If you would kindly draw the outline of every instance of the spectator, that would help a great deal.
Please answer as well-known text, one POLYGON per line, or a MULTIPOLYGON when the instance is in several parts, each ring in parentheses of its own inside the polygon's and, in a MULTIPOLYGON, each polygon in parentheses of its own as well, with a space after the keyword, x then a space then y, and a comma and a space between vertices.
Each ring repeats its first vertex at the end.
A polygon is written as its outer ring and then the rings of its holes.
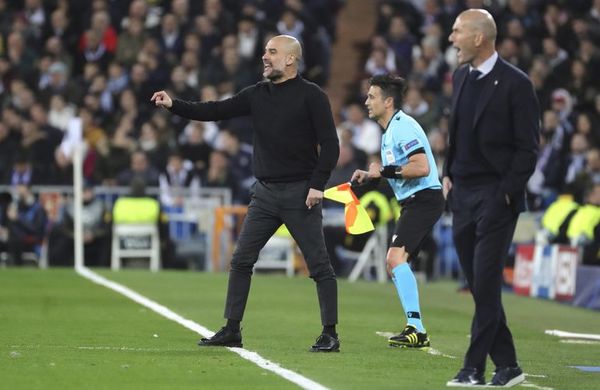
MULTIPOLYGON (((157 26, 158 24, 157 18, 151 17, 149 10, 149 6, 145 0, 134 0, 129 3, 128 14, 121 21, 121 30, 125 30, 130 26, 133 21, 141 22, 141 26, 146 28, 151 29, 157 26)), ((121 40, 119 35, 118 43, 121 40)))
POLYGON ((423 98, 421 91, 415 88, 409 88, 406 93, 402 110, 407 114, 413 117, 421 126, 426 133, 427 133, 436 125, 437 117, 436 111, 430 107, 429 103, 423 98))
POLYGON ((192 51, 187 51, 183 53, 181 60, 181 65, 185 74, 185 81, 188 86, 192 88, 196 88, 199 87, 200 81, 200 66, 198 58, 196 54, 192 51))
POLYGON ((78 104, 82 96, 81 88, 78 87, 72 79, 69 79, 66 65, 60 62, 55 62, 48 68, 49 78, 47 86, 41 90, 40 100, 44 103, 49 103, 50 99, 52 95, 62 95, 67 102, 78 104))
POLYGON ((422 57, 425 63, 424 80, 424 86, 429 91, 436 92, 440 91, 444 75, 448 72, 449 68, 440 50, 438 38, 433 36, 427 36, 423 38, 421 45, 422 57))
POLYGON ((48 120, 48 112, 42 104, 36 102, 30 106, 29 110, 29 114, 33 122, 36 123, 42 132, 47 135, 51 148, 54 149, 61 141, 63 137, 63 132, 59 129, 51 125, 48 120))
POLYGON ((162 53, 165 59, 170 66, 175 65, 183 50, 183 37, 181 33, 177 18, 171 12, 162 17, 161 30, 158 39, 162 53))
POLYGON ((190 86, 186 83, 186 75, 185 71, 183 67, 178 65, 174 67, 171 73, 171 81, 167 88, 170 91, 179 96, 187 100, 197 100, 199 96, 195 89, 190 86))
POLYGON ((75 68, 77 72, 81 71, 86 63, 96 63, 103 72, 107 69, 108 63, 112 60, 113 56, 107 48, 102 40, 102 37, 98 31, 91 29, 86 31, 84 35, 85 39, 84 40, 85 44, 82 46, 81 53, 75 60, 75 68))
POLYGON ((591 115, 587 112, 580 112, 577 116, 575 126, 575 131, 584 135, 588 140, 591 146, 596 147, 600 147, 600 124, 596 124, 592 123, 591 115))
POLYGON ((168 157, 168 146, 160 141, 155 125, 151 122, 146 122, 142 125, 138 144, 139 148, 145 153, 151 165, 161 171, 165 169, 168 157))
POLYGON ((262 45, 263 39, 262 33, 258 27, 254 18, 248 16, 244 16, 238 21, 237 28, 237 36, 238 46, 237 50, 242 60, 250 62, 256 62, 256 59, 260 57, 260 53, 263 51, 262 45))
MULTIPOLYGON (((84 187, 82 194, 82 206, 81 215, 83 231, 84 255, 84 266, 108 266, 110 257, 110 214, 105 208, 103 202, 95 197, 93 186, 88 182, 84 187)), ((68 266, 74 263, 74 209, 72 201, 68 201, 61 213, 61 218, 49 233, 48 252, 48 261, 51 266, 68 266)))
POLYGON ((194 4, 191 8, 189 0, 173 0, 171 4, 171 11, 174 16, 179 29, 185 32, 189 27, 190 21, 192 16, 197 14, 200 10, 195 8, 200 8, 194 4))
POLYGON ((561 127, 562 125, 570 136, 574 132, 573 123, 574 123, 573 116, 573 101, 572 97, 567 90, 563 88, 560 88, 553 91, 551 97, 551 109, 557 113, 561 127))
POLYGON ((122 117, 110 140, 101 140, 96 146, 98 157, 96 164, 96 170, 94 174, 94 182, 101 183, 104 185, 117 185, 117 177, 119 173, 126 170, 129 164, 130 158, 130 154, 136 149, 137 145, 136 141, 131 135, 133 131, 133 126, 130 118, 122 117))
POLYGON ((73 56, 64 45, 62 41, 57 37, 51 37, 46 41, 44 49, 48 56, 58 62, 62 62, 67 68, 67 70, 70 74, 73 70, 73 56))
POLYGON ((6 51, 7 57, 10 63, 18 73, 20 77, 25 79, 31 76, 33 71, 36 57, 35 53, 26 47, 25 39, 22 33, 15 31, 8 35, 6 42, 6 51))
POLYGON ((44 178, 48 174, 53 158, 53 151, 56 145, 55 143, 50 140, 47 134, 40 129, 38 124, 31 119, 27 119, 23 123, 21 134, 21 143, 19 153, 25 153, 33 158, 32 163, 34 166, 44 178))
POLYGON ((129 89, 133 92, 136 99, 135 103, 139 103, 140 107, 138 108, 142 111, 148 109, 148 103, 149 99, 152 95, 153 86, 148 83, 149 76, 147 67, 140 63, 135 63, 132 67, 129 75, 130 79, 130 87, 129 89))
MULTIPOLYGON (((143 28, 143 21, 139 19, 133 18, 129 20, 126 30, 122 31, 118 38, 118 41, 115 60, 127 66, 131 66, 136 62, 137 56, 141 49, 146 38, 146 34, 143 28)), ((135 1, 131 3, 134 4, 145 3, 142 1, 135 1)))
POLYGON ((336 166, 332 171, 329 179, 324 188, 328 188, 348 182, 354 172, 362 167, 358 165, 354 157, 354 149, 351 144, 342 142, 340 145, 340 152, 336 166))
POLYGON ((220 42, 220 34, 218 30, 213 23, 209 17, 205 15, 198 15, 194 20, 194 30, 199 34, 201 43, 201 58, 208 58, 214 50, 219 46, 220 42))
POLYGON ((108 72, 107 87, 107 91, 114 96, 119 94, 127 87, 129 82, 129 78, 123 65, 118 62, 114 61, 109 64, 108 72))
POLYGON ((375 122, 367 117, 362 104, 356 103, 350 103, 346 109, 346 120, 340 125, 340 129, 346 129, 350 131, 351 135, 351 141, 354 146, 367 154, 371 154, 378 153, 380 149, 381 135, 381 131, 379 125, 375 122))
POLYGON ((583 200, 584 194, 587 189, 591 188, 595 185, 600 183, 600 149, 596 148, 588 150, 585 157, 585 169, 577 174, 572 184, 573 191, 575 194, 578 200, 583 200))
POLYGON ((38 185, 44 183, 44 177, 42 172, 37 167, 37 165, 34 166, 29 156, 23 150, 17 149, 13 163, 12 169, 9 173, 5 183, 15 186, 18 185, 38 185))
POLYGON ((196 171, 193 166, 188 160, 184 160, 183 156, 178 152, 171 152, 168 158, 168 162, 165 171, 161 173, 159 178, 160 194, 160 200, 162 205, 166 207, 179 207, 183 206, 184 199, 184 195, 190 197, 194 198, 198 197, 200 182, 196 171), (189 190, 189 194, 185 194, 185 190, 189 190))
POLYGON ((44 41, 48 41, 52 38, 58 38, 62 44, 63 47, 68 48, 73 48, 77 41, 77 35, 71 24, 68 16, 64 9, 57 8, 50 14, 50 23, 45 26, 47 26, 44 33, 44 41))
POLYGON ((575 133, 571 139, 569 156, 566 167, 565 184, 569 185, 573 183, 578 175, 582 173, 585 169, 586 163, 586 154, 589 147, 587 139, 583 134, 575 133))
POLYGON ((373 76, 391 73, 395 73, 397 69, 395 63, 392 66, 392 63, 388 61, 387 52, 380 48, 374 48, 371 52, 367 61, 365 65, 365 71, 368 76, 373 76))
POLYGON ((123 90, 119 97, 119 103, 115 117, 115 125, 118 126, 122 124, 122 120, 129 121, 132 127, 131 129, 132 135, 139 128, 146 118, 148 114, 144 106, 138 104, 138 99, 133 89, 127 89, 123 90))
POLYGON ((256 180, 253 173, 252 164, 252 146, 245 143, 241 142, 239 136, 234 132, 225 128, 221 133, 222 137, 222 149, 227 155, 229 159, 229 170, 233 178, 237 183, 239 191, 239 196, 241 203, 249 203, 250 199, 249 192, 251 187, 256 180))
POLYGON ((550 68, 550 72, 549 76, 552 77, 553 81, 558 84, 563 85, 566 81, 568 75, 569 59, 569 55, 563 48, 559 47, 556 41, 553 37, 547 37, 543 39, 543 53, 545 61, 547 62, 550 68))
POLYGON ((373 74, 369 69, 384 68, 388 70, 394 74, 397 70, 397 65, 396 55, 394 51, 388 44, 386 40, 382 35, 376 35, 371 38, 371 55, 367 61, 365 68, 369 74, 373 74), (373 52, 376 50, 380 50, 385 52, 385 64, 383 65, 379 64, 380 60, 373 57, 373 52), (373 64, 376 60, 377 65, 373 64))
POLYGON ((181 143, 181 153, 184 159, 191 162, 195 170, 202 172, 208 168, 210 155, 213 149, 206 141, 204 135, 206 123, 195 121, 193 121, 185 128, 184 139, 181 143))
POLYGON ((352 142, 353 138, 353 134, 351 130, 345 127, 340 127, 336 129, 338 136, 340 145, 344 144, 349 146, 353 149, 352 152, 353 158, 356 163, 359 167, 366 167, 370 157, 378 155, 379 154, 373 154, 369 155, 362 150, 357 148, 352 142))
POLYGON ((135 150, 130 157, 130 164, 129 168, 121 172, 117 177, 117 184, 123 186, 130 185, 134 179, 139 178, 146 186, 158 186, 159 173, 156 168, 149 163, 147 155, 142 150, 135 150))
POLYGON ((296 12, 292 8, 288 8, 283 11, 279 20, 277 23, 277 31, 282 35, 288 35, 298 39, 298 41, 302 43, 303 35, 305 27, 303 22, 299 18, 296 12))
POLYGON ((90 30, 86 31, 86 33, 81 36, 78 45, 80 51, 84 52, 88 49, 93 49, 97 47, 101 47, 109 53, 114 54, 117 47, 118 38, 115 29, 111 24, 110 15, 104 10, 98 10, 92 14, 90 30), (90 39, 94 39, 94 43, 90 42, 90 39))
POLYGON ((4 123, 0 121, 0 179, 6 178, 13 166, 13 160, 16 155, 16 152, 18 148, 18 142, 16 138, 11 133, 8 127, 4 123))
POLYGON ((259 80, 257 68, 253 67, 250 63, 244 63, 239 56, 236 47, 224 48, 224 49, 220 58, 214 60, 207 76, 209 80, 214 80, 218 83, 231 82, 233 83, 233 92, 239 91, 244 87, 255 83, 259 80))
POLYGON ((221 36, 234 32, 235 28, 235 24, 233 15, 230 12, 223 8, 221 0, 204 0, 204 6, 203 15, 205 15, 212 25, 217 29, 217 33, 221 36))
POLYGON ((5 239, 4 243, 0 243, 9 254, 9 264, 22 265, 23 261, 22 254, 28 251, 34 251, 39 257, 41 248, 40 246, 45 234, 46 222, 47 218, 44 209, 31 191, 29 185, 24 183, 15 185, 16 198, 14 202, 9 206, 6 212, 7 221, 6 228, 1 228, 3 231, 0 237, 5 239))
POLYGON ((58 146, 54 151, 54 163, 52 168, 51 177, 51 183, 59 185, 73 186, 73 166, 71 157, 67 155, 64 149, 58 146))
POLYGON ((442 131, 437 129, 429 132, 428 137, 434 159, 435 159, 436 166, 441 177, 441 172, 443 172, 443 167, 445 162, 445 158, 447 151, 447 144, 446 139, 442 131))
POLYGON ((408 75, 412 68, 412 64, 411 60, 413 47, 416 43, 416 39, 409 29, 405 20, 402 16, 396 15, 391 18, 389 28, 387 32, 386 38, 390 46, 395 52, 399 67, 399 75, 408 75))
POLYGON ((238 184, 231 173, 229 159, 227 155, 224 151, 217 150, 213 150, 210 155, 208 168, 200 175, 201 186, 209 188, 220 187, 230 189, 232 193, 232 199, 235 204, 241 204, 238 184))

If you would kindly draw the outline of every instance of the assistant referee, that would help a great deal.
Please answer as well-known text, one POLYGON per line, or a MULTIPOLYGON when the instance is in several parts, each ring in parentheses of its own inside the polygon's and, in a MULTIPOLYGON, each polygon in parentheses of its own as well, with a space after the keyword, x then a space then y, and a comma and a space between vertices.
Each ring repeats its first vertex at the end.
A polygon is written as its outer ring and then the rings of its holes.
POLYGON ((424 239, 431 231, 444 210, 444 200, 434 158, 426 136, 421 126, 401 109, 406 84, 404 79, 387 75, 381 75, 370 78, 370 86, 365 103, 368 109, 369 117, 377 121, 384 130, 381 147, 381 158, 384 165, 372 162, 368 171, 356 170, 351 178, 361 183, 382 178, 387 178, 401 206, 401 214, 396 226, 386 260, 388 270, 391 274, 407 318, 407 324, 401 333, 391 337, 388 341, 391 346, 420 348, 429 346, 430 342, 421 317, 417 283, 408 261, 417 254, 424 239))

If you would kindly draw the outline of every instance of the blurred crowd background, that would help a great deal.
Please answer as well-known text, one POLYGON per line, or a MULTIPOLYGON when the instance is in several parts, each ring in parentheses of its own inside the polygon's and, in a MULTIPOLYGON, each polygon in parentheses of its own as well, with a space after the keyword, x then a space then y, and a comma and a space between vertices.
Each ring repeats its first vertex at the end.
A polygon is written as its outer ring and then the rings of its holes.
MULTIPOLYGON (((181 200, 169 191, 173 188, 225 187, 231 189, 234 203, 247 204, 252 181, 252 125, 246 117, 215 123, 190 122, 154 107, 149 100, 154 91, 165 89, 175 97, 191 100, 221 100, 262 79, 262 53, 266 41, 276 34, 288 34, 298 38, 304 47, 303 76, 327 89, 332 77, 332 49, 344 38, 337 36, 337 21, 348 1, 340 0, 0 0, 0 182, 8 186, 72 185, 72 144, 65 135, 71 117, 81 117, 85 142, 83 173, 88 186, 128 186, 134 181, 160 188, 162 206, 176 206, 181 200)), ((542 126, 538 164, 528 186, 530 210, 543 212, 560 194, 571 193, 579 204, 590 202, 588 194, 594 185, 600 185, 600 76, 600 0, 410 0, 365 1, 376 24, 360 27, 369 33, 351 45, 359 61, 354 73, 343 76, 347 87, 342 96, 329 97, 336 100, 334 116, 340 137, 341 154, 329 185, 348 181, 353 171, 379 158, 380 127, 367 117, 364 105, 369 76, 391 72, 409 80, 403 110, 421 124, 430 140, 441 173, 447 143, 453 72, 457 67, 454 50, 447 39, 457 14, 470 7, 485 8, 493 14, 498 27, 497 52, 530 76, 541 104, 542 126)))

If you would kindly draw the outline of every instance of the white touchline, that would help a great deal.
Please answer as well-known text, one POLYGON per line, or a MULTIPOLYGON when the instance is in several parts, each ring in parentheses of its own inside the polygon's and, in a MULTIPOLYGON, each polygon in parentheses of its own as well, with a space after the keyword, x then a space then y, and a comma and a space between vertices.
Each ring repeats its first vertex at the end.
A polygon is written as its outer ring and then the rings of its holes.
MULTIPOLYGON (((540 386, 526 381, 521 383, 520 382, 519 386, 526 387, 528 387, 540 390, 555 390, 551 387, 548 387, 540 386)), ((488 387, 492 387, 494 386, 490 386, 488 387)))
MULTIPOLYGON (((204 337, 210 337, 214 335, 214 332, 191 320, 185 318, 165 307, 120 284, 105 278, 85 267, 76 267, 76 272, 83 277, 97 284, 101 285, 121 294, 132 300, 177 323, 199 334, 204 337)), ((249 351, 245 349, 228 347, 230 351, 234 352, 262 368, 272 372, 282 377, 304 389, 311 390, 329 390, 328 388, 301 375, 264 358, 255 352, 249 351)))
POLYGON ((559 340, 560 343, 575 344, 579 344, 596 345, 600 345, 600 341, 591 340, 571 339, 563 339, 559 340))
POLYGON ((591 340, 600 340, 600 334, 592 334, 576 333, 559 330, 546 330, 545 333, 546 334, 564 338, 588 339, 591 340))

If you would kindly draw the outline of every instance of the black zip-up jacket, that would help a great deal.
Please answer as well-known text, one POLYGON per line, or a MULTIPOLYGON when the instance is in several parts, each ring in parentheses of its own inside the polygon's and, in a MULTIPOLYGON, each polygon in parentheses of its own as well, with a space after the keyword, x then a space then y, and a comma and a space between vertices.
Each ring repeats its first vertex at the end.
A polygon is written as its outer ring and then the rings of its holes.
POLYGON ((244 89, 232 97, 222 101, 200 102, 191 102, 174 99, 170 112, 188 119, 202 121, 216 121, 241 116, 251 116, 254 130, 253 139, 254 151, 253 156, 254 172, 257 179, 267 182, 288 182, 309 180, 309 187, 323 191, 331 172, 336 165, 339 154, 339 143, 328 99, 325 93, 315 84, 307 81, 298 75, 294 78, 275 84, 269 81, 263 81, 244 89))

